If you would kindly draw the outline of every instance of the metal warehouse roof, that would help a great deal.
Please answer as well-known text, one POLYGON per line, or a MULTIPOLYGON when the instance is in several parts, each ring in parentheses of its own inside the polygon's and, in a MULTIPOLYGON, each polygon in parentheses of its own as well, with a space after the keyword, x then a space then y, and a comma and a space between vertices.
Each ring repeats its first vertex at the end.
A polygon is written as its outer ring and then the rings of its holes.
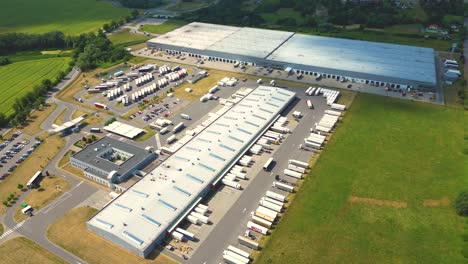
POLYGON ((116 121, 113 122, 107 126, 103 127, 106 130, 113 133, 132 139, 134 138, 145 131, 142 129, 116 121))
POLYGON ((143 251, 155 240, 165 233, 200 197, 202 191, 207 189, 209 185, 223 175, 226 171, 270 125, 294 97, 295 93, 280 88, 260 86, 244 98, 188 142, 159 166, 109 204, 91 219, 87 223, 105 232, 109 233, 135 248, 143 251))
POLYGON ((267 59, 271 60, 340 70, 370 74, 403 79, 414 80, 423 82, 436 83, 435 68, 435 55, 433 49, 420 47, 352 40, 299 34, 296 34, 270 55, 267 59))
POLYGON ((279 31, 251 28, 243 28, 194 22, 187 25, 155 38, 149 41, 157 43, 195 49, 215 51, 262 58, 266 57, 291 36, 295 33, 279 31))
MULTIPOLYGON (((293 67, 301 65, 321 68, 328 73, 333 70, 339 75, 345 75, 349 73, 360 73, 353 76, 364 79, 371 79, 374 75, 391 82, 398 80, 416 81, 436 85, 435 51, 429 48, 363 41, 299 34, 288 32, 260 29, 235 27, 195 22, 148 41, 149 43, 171 45, 180 49, 189 48, 202 51, 207 51, 203 55, 210 56, 223 56, 214 54, 214 52, 230 54, 278 62, 287 66, 293 67)), ((243 61, 247 58, 238 58, 243 61)))
POLYGON ((240 28, 235 27, 202 23, 194 22, 157 37, 148 41, 155 42, 168 45, 173 45, 188 48, 198 49, 203 50, 217 42, 225 38, 240 28))

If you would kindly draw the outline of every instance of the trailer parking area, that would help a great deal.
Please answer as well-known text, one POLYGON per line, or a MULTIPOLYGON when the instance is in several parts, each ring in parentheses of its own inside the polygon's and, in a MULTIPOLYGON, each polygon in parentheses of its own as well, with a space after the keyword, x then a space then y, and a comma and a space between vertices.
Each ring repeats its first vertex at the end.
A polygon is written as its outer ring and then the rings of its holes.
MULTIPOLYGON (((259 155, 252 155, 254 162, 252 166, 246 167, 246 171, 248 180, 239 180, 242 190, 237 190, 227 186, 220 187, 214 194, 202 202, 210 208, 211 212, 209 216, 211 224, 207 225, 195 225, 187 222, 180 227, 194 234, 197 240, 180 243, 172 241, 168 243, 175 248, 174 252, 164 248, 164 253, 183 262, 182 256, 188 257, 188 263, 217 263, 222 261, 222 251, 230 244, 247 251, 251 250, 237 243, 237 236, 244 235, 247 229, 246 224, 251 218, 250 213, 256 209, 259 201, 266 191, 272 189, 271 184, 278 179, 276 175, 284 182, 294 185, 297 184, 297 179, 284 175, 283 170, 288 166, 288 159, 297 159, 307 161, 314 155, 315 151, 299 149, 304 139, 310 132, 310 128, 322 118, 324 111, 330 107, 326 105, 326 100, 321 96, 306 96, 303 88, 286 88, 296 92, 298 98, 287 108, 283 114, 288 120, 287 128, 291 130, 293 134, 286 134, 283 142, 278 145, 271 145, 272 149, 259 155), (274 158, 276 162, 271 170, 267 172, 263 170, 263 166, 270 157, 274 158), (309 109, 305 99, 311 100, 314 104, 314 109, 309 109), (296 111, 302 112, 302 118, 296 119, 292 114, 296 111)), ((208 107, 208 103, 216 108, 217 101, 210 101, 203 103, 194 101, 185 111, 193 107, 198 109, 202 105, 208 107)), ((229 87, 222 87, 217 95, 223 98, 230 93, 234 93, 238 89, 229 87)), ((241 82, 238 86, 254 87, 258 85, 252 80, 245 83, 241 82)), ((196 116, 190 126, 196 126, 198 120, 203 119, 203 115, 196 116)), ((258 241, 263 236, 251 231, 251 235, 258 241)), ((286 192, 276 189, 276 193, 286 195, 286 192)), ((206 109, 205 115, 210 110, 206 109)))

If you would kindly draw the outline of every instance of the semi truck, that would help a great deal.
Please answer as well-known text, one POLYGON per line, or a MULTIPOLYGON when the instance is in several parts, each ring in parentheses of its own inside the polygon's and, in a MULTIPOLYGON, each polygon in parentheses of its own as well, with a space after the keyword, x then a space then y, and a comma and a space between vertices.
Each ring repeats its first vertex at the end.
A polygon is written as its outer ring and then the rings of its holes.
POLYGON ((229 250, 224 250, 223 252, 223 256, 228 256, 238 260, 242 263, 247 264, 245 263, 249 263, 250 260, 249 259, 244 257, 229 250))
POLYGON ((205 224, 209 224, 209 218, 199 213, 195 212, 191 212, 190 215, 192 215, 194 217, 198 218, 201 222, 205 224))
POLYGON ((231 245, 229 245, 227 249, 228 250, 233 252, 248 259, 250 256, 250 254, 249 253, 235 247, 231 245))
POLYGON ((173 132, 174 134, 177 133, 184 128, 184 124, 185 123, 181 122, 179 124, 174 127, 173 132))
POLYGON ((331 103, 331 108, 335 110, 339 110, 343 111, 347 108, 346 107, 345 105, 333 103, 332 105, 331 103))
POLYGON ((296 172, 304 174, 306 171, 306 169, 301 167, 296 166, 291 164, 288 164, 288 169, 293 171, 297 171, 296 172))
POLYGON ((274 159, 272 158, 273 157, 269 158, 265 164, 264 163, 263 170, 268 171, 269 171, 271 166, 273 163, 274 159))
POLYGON ((245 264, 245 262, 241 261, 236 258, 232 257, 233 256, 223 254, 224 263, 225 262, 229 264, 245 264))
POLYGON ((176 139, 175 135, 172 135, 166 139, 166 143, 169 144, 170 144, 176 140, 176 139))

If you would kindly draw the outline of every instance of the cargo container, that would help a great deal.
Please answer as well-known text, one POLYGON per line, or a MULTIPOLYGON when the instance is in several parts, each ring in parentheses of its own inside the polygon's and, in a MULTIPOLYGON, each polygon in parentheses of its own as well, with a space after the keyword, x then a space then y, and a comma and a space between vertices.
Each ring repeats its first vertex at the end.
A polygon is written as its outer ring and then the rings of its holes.
POLYGON ((273 182, 272 186, 279 189, 289 192, 294 192, 294 187, 280 182, 273 182))
POLYGON ((285 175, 295 178, 300 179, 302 179, 302 173, 297 172, 289 169, 284 169, 284 171, 283 171, 285 175))
POLYGON ((202 223, 207 224, 209 224, 209 218, 199 213, 195 212, 192 212, 189 214, 199 219, 202 223))
POLYGON ((195 237, 196 236, 192 233, 180 228, 176 228, 175 231, 176 231, 183 235, 183 237, 189 240, 193 240, 195 237))
POLYGON ((166 139, 166 143, 170 144, 176 140, 176 136, 174 135, 172 135, 166 139))
POLYGON ((254 215, 253 217, 252 215, 252 221, 255 223, 267 228, 271 228, 272 224, 273 223, 265 219, 254 215))
POLYGON ((286 197, 280 194, 278 194, 276 193, 271 191, 267 191, 266 194, 267 197, 283 202, 285 202, 286 201, 286 197))
POLYGON ((280 213, 282 210, 282 206, 279 206, 273 203, 268 202, 264 200, 260 200, 259 203, 261 205, 276 212, 280 213))
POLYGON ((260 245, 256 242, 248 238, 242 236, 238 236, 238 240, 239 244, 243 245, 249 248, 256 250, 258 250, 259 246, 260 245))
POLYGON ((235 247, 231 245, 229 245, 227 249, 228 250, 233 252, 248 259, 250 256, 250 254, 249 253, 235 247))
POLYGON ((240 184, 230 180, 223 179, 222 182, 224 184, 227 186, 240 190, 241 189, 241 185, 240 184))
POLYGON ((250 230, 260 233, 264 235, 267 235, 268 233, 268 228, 266 228, 251 221, 248 221, 247 226, 250 230))

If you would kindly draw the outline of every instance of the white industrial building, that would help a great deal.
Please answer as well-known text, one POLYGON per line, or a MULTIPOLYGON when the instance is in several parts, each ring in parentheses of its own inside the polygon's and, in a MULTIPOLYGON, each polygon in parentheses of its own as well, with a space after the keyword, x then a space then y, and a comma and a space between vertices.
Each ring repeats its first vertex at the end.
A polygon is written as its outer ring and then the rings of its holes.
POLYGON ((195 22, 147 41, 148 48, 174 52, 190 56, 231 63, 242 62, 248 65, 255 65, 283 69, 289 68, 305 75, 320 76, 341 80, 345 78, 353 82, 370 84, 376 86, 387 86, 391 88, 405 88, 410 87, 426 90, 433 90, 437 84, 435 52, 429 48, 334 38, 300 34, 289 32, 250 28, 244 28, 195 22))
POLYGON ((295 97, 295 93, 280 88, 261 86, 252 91, 237 103, 226 111, 183 145, 160 165, 106 206, 88 221, 87 225, 90 230, 128 250, 142 257, 146 257, 187 215, 211 189, 214 189, 216 185, 227 172, 274 122, 280 114, 295 97))

